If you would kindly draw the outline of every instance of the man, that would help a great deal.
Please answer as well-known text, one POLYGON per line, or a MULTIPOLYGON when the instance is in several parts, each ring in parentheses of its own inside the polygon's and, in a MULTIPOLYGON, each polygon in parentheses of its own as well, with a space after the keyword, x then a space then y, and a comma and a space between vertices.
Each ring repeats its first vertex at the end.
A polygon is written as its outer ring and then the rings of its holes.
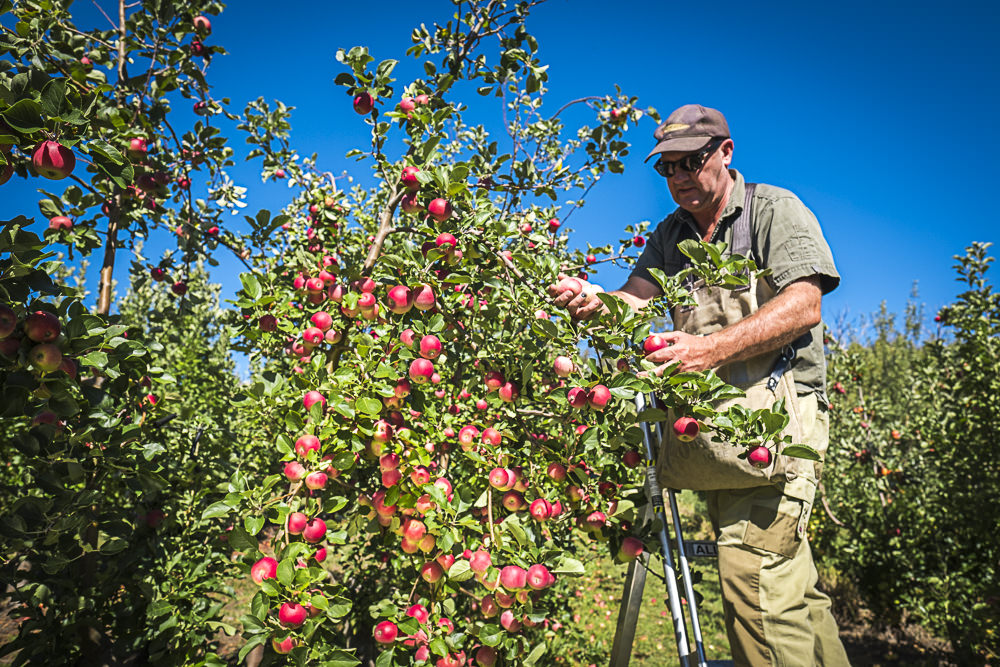
MULTIPOLYGON (((689 285, 698 306, 672 309, 675 331, 660 334, 669 345, 647 356, 660 370, 676 361, 678 371, 716 370, 723 379, 747 391, 740 403, 754 410, 784 398, 794 442, 804 442, 824 454, 828 435, 820 299, 840 282, 832 257, 815 217, 792 192, 771 186, 746 184, 741 174, 729 168, 734 148, 727 122, 718 110, 687 104, 671 114, 654 132, 657 143, 647 158, 658 157, 656 165, 679 208, 658 225, 625 285, 613 293, 638 311, 662 291, 647 269, 658 268, 669 276, 683 269, 687 260, 676 247, 681 240, 726 241, 729 250, 750 257, 772 273, 741 290, 728 290, 697 283, 689 285)), ((662 445, 659 475, 668 487, 704 490, 719 546, 719 566, 727 628, 736 665, 848 665, 827 596, 816 589, 817 574, 805 532, 821 470, 819 463, 777 455, 763 471, 749 465, 732 445, 711 442, 711 433, 688 446, 669 436, 662 445)), ((573 317, 583 319, 599 315, 605 307, 594 295, 600 286, 586 284, 579 295, 549 287, 555 305, 565 306, 573 317)))

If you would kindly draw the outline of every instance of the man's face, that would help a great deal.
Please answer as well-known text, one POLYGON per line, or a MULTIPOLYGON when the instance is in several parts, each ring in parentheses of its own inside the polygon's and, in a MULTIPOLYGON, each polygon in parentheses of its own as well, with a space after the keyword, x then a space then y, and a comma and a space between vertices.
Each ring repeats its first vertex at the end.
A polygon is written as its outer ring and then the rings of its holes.
MULTIPOLYGON (((668 187, 675 202, 682 208, 692 213, 714 209, 726 195, 728 184, 732 179, 727 170, 732 158, 734 144, 731 139, 726 139, 715 151, 711 153, 701 168, 695 171, 687 171, 678 167, 672 176, 666 177, 668 187)), ((699 151, 690 152, 669 152, 660 154, 658 159, 664 161, 676 161, 688 155, 693 155, 699 151)))

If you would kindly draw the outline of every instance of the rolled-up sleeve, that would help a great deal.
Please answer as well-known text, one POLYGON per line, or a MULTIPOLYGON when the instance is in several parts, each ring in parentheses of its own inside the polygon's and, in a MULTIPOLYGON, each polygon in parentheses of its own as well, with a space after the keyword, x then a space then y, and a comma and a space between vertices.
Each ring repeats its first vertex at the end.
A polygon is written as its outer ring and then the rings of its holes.
POLYGON ((772 270, 771 279, 776 289, 780 290, 795 280, 818 275, 823 294, 829 293, 839 285, 840 277, 835 266, 832 253, 815 216, 794 194, 784 192, 768 199, 768 203, 758 219, 757 232, 757 244, 764 265, 772 270))

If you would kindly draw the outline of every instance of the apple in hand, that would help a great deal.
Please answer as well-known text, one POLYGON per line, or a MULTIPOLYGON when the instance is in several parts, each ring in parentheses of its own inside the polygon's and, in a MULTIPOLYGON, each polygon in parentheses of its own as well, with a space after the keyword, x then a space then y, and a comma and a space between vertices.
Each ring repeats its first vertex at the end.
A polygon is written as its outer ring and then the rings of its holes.
POLYGON ((644 353, 647 355, 669 346, 669 344, 660 334, 651 334, 645 339, 643 347, 644 353))

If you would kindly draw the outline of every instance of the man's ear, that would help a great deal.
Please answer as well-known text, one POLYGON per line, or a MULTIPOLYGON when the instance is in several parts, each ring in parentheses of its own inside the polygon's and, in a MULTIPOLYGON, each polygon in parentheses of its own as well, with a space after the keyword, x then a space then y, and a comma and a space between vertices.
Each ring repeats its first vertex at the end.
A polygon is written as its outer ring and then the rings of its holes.
POLYGON ((726 139, 720 147, 720 150, 722 154, 724 166, 728 167, 732 161, 734 149, 734 143, 732 139, 726 139))

